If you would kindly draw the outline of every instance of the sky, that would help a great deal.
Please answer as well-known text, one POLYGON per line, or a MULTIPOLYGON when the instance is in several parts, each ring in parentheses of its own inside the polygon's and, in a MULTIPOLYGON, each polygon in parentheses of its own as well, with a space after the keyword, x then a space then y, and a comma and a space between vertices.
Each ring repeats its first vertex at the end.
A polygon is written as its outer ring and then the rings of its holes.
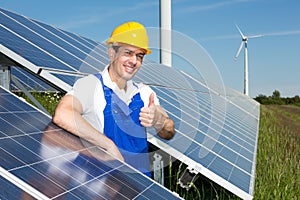
MULTIPOLYGON (((274 90, 278 90, 282 97, 293 97, 300 94, 300 1, 296 0, 225 0, 221 1, 211 0, 172 0, 172 30, 183 35, 203 48, 214 64, 225 86, 243 93, 244 83, 244 55, 243 50, 235 62, 234 57, 241 43, 241 37, 235 25, 239 26, 244 35, 250 36, 263 34, 263 37, 248 39, 249 79, 249 95, 254 98, 259 95, 271 96, 274 90)), ((0 7, 28 17, 101 42, 107 39, 115 27, 127 21, 137 21, 143 24, 146 28, 150 27, 159 28, 159 0, 133 0, 129 1, 113 0, 108 1, 90 0, 53 0, 49 1, 31 0, 22 1, 18 0, 0 0, 0 7)), ((195 54, 194 49, 187 45, 182 44, 185 54, 195 54)), ((151 60, 159 62, 158 56, 152 55, 151 60)), ((174 57, 171 65, 175 66, 179 64, 174 57)), ((174 42, 179 42, 180 38, 176 38, 174 42)))

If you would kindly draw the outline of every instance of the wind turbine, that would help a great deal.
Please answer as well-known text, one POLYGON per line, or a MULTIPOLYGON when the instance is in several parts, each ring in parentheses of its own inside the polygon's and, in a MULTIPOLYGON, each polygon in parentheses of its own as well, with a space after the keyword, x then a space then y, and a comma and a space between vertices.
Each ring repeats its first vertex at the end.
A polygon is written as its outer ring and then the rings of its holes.
POLYGON ((236 24, 236 27, 238 30, 242 38, 242 41, 238 50, 234 58, 236 61, 240 53, 243 46, 244 44, 244 94, 248 96, 249 96, 248 81, 248 52, 247 43, 248 39, 253 38, 261 37, 264 35, 260 35, 248 36, 244 35, 238 26, 236 24))

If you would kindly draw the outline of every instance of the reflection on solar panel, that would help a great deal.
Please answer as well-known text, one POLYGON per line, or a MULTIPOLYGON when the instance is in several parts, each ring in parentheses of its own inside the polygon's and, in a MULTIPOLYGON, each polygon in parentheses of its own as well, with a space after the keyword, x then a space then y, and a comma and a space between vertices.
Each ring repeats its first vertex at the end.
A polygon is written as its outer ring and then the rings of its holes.
MULTIPOLYGON (((219 86, 211 84, 209 86, 202 80, 197 79, 187 74, 165 66, 145 61, 135 80, 151 85, 158 95, 162 104, 175 123, 176 133, 175 137, 169 141, 165 141, 156 136, 153 131, 149 130, 148 139, 151 143, 188 165, 194 172, 201 173, 243 199, 252 199, 254 190, 255 168, 259 118, 259 104, 247 97, 226 87, 226 93, 220 93, 219 86)), ((100 43, 76 35, 31 19, 0 9, 0 51, 23 67, 65 91, 69 90, 77 78, 102 70, 107 63, 105 46, 100 43)))
POLYGON ((0 146, 1 150, 0 157, 0 182, 1 188, 0 199, 21 199, 30 196, 40 199, 54 199, 58 198, 69 199, 167 199, 180 199, 178 197, 142 174, 134 170, 125 164, 112 159, 108 154, 94 146, 84 142, 75 136, 59 128, 50 122, 50 118, 8 92, 0 86, 0 122, 1 126, 0 137, 0 146))

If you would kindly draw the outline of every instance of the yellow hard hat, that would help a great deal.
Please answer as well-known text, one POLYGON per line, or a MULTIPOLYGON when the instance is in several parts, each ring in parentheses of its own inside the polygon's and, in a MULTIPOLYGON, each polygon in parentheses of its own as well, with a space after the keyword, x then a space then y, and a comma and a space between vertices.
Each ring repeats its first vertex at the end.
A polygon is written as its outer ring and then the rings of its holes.
POLYGON ((111 36, 106 42, 107 45, 112 45, 119 42, 135 46, 146 50, 146 54, 150 54, 152 52, 151 51, 148 47, 148 38, 146 30, 142 24, 135 22, 127 22, 123 24, 114 29, 114 30, 111 35, 111 36))

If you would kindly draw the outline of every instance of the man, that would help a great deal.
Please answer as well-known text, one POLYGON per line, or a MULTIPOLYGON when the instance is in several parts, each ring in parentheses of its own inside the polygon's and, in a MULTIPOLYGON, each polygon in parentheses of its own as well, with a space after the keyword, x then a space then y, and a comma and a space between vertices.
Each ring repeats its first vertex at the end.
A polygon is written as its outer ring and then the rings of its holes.
POLYGON ((174 135, 174 123, 159 104, 159 101, 152 89, 148 86, 136 83, 131 80, 140 68, 145 54, 150 54, 151 50, 148 47, 148 37, 144 26, 136 22, 128 22, 119 26, 112 32, 111 36, 107 41, 110 63, 102 72, 77 80, 72 89, 67 95, 63 97, 56 109, 53 119, 54 123, 68 131, 104 149, 115 158, 126 162, 150 177, 148 151, 148 147, 146 135, 146 128, 150 127, 154 127, 158 135, 164 139, 171 139, 174 135))

